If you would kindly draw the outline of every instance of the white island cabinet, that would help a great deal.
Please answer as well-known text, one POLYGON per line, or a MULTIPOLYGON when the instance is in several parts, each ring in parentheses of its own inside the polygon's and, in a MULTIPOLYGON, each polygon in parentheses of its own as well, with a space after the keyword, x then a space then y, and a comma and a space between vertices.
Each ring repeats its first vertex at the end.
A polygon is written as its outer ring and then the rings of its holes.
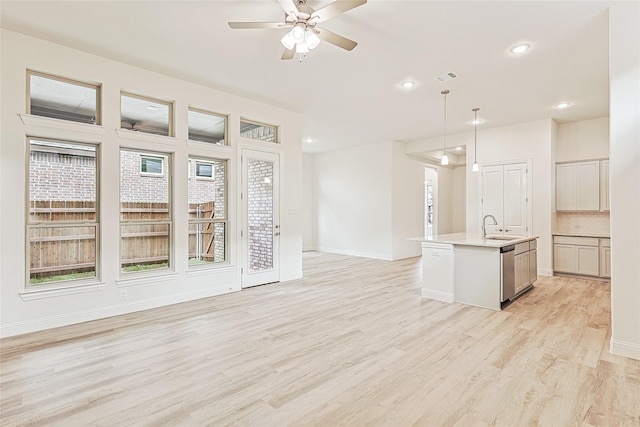
POLYGON ((517 237, 507 240, 500 238, 483 237, 465 233, 456 233, 410 239, 420 241, 422 246, 422 270, 423 280, 422 297, 447 302, 456 302, 500 311, 504 305, 530 288, 537 277, 536 242, 537 236, 517 237), (503 284, 511 281, 513 291, 507 295, 503 295, 503 284), (511 260, 505 260, 510 256, 511 260))

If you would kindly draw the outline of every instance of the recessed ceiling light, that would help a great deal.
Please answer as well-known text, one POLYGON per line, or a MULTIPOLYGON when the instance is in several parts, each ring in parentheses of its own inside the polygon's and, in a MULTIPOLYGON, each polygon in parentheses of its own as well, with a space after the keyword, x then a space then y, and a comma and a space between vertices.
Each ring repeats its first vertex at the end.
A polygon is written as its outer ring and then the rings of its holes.
POLYGON ((159 109, 159 107, 152 105, 148 105, 146 108, 151 111, 158 111, 159 109))
POLYGON ((510 50, 510 52, 518 54, 518 53, 522 53, 528 50, 531 46, 532 45, 528 44, 524 43, 525 44, 520 44, 513 46, 510 50))
POLYGON ((469 124, 475 125, 480 123, 483 121, 480 119, 474 119, 469 122, 469 124))
POLYGON ((401 86, 404 88, 410 88, 414 86, 415 84, 415 82, 413 81, 405 81, 401 83, 401 86))
POLYGON ((313 139, 309 138, 305 138, 304 140, 303 138, 303 143, 311 144, 315 142, 313 139))
POLYGON ((463 148, 459 146, 454 149, 457 151, 461 151, 462 149, 463 148))
POLYGON ((562 109, 566 108, 570 106, 570 103, 568 102, 562 102, 560 103, 555 105, 556 108, 561 109, 562 109))

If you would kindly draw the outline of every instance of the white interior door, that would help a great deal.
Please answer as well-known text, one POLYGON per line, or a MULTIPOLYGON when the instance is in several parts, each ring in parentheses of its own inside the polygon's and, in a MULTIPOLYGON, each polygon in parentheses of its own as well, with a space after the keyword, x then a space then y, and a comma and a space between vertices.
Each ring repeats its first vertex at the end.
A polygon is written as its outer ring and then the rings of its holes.
POLYGON ((486 234, 502 234, 503 226, 503 168, 500 164, 499 166, 488 166, 482 168, 482 219, 486 215, 491 215, 496 218, 497 225, 494 225, 490 218, 486 220, 486 234))
POLYGON ((517 163, 504 165, 504 223, 504 233, 508 235, 526 236, 527 220, 527 167, 526 163, 517 163))
POLYGON ((242 276, 241 283, 243 288, 279 281, 279 237, 280 233, 279 218, 279 156, 276 154, 244 149, 242 153, 242 197, 243 220, 241 235, 243 252, 242 261, 242 276))

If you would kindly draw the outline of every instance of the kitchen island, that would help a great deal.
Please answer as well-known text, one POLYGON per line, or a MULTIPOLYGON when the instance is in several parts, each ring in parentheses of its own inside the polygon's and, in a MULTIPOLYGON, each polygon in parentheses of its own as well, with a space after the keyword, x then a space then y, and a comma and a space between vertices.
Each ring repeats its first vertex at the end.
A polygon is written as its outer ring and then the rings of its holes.
POLYGON ((496 310, 500 310, 511 301, 530 289, 537 278, 537 236, 521 237, 482 235, 467 233, 453 233, 410 239, 421 241, 423 278, 422 297, 447 302, 457 302, 496 310))

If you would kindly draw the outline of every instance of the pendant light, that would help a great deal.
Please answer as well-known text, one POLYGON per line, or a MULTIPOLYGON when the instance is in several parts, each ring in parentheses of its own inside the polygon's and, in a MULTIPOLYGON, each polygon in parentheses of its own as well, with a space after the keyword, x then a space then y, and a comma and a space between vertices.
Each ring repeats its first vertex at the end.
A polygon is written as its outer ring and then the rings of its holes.
POLYGON ((473 120, 474 126, 474 162, 472 167, 472 171, 475 172, 479 172, 479 166, 477 162, 477 122, 478 124, 477 115, 477 111, 480 109, 476 107, 471 110, 474 112, 474 122, 473 120))
POLYGON ((443 154, 441 158, 441 165, 445 166, 449 164, 449 161, 448 156, 446 152, 446 122, 447 117, 446 98, 447 94, 449 94, 449 90, 445 90, 441 91, 441 93, 444 97, 444 127, 443 150, 443 154))

